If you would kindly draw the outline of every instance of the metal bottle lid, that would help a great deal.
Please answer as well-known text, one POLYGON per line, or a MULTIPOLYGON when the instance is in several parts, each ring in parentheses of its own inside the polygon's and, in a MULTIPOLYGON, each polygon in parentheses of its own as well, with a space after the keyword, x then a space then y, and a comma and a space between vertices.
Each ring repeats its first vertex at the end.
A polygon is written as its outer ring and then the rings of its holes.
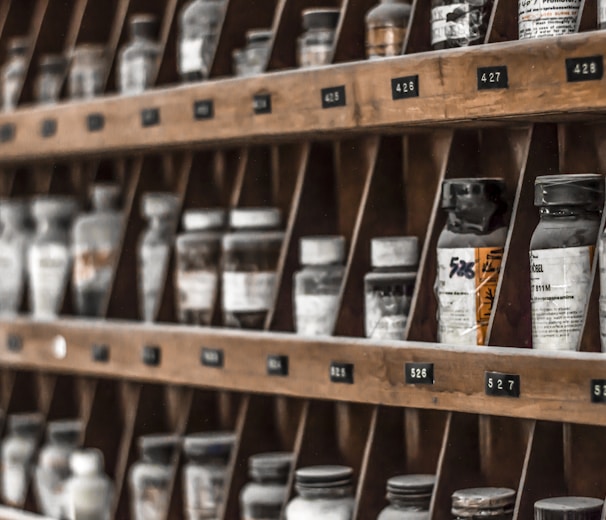
POLYGON ((78 45, 73 49, 72 54, 72 58, 77 61, 83 59, 87 61, 94 62, 102 62, 105 57, 105 47, 102 45, 94 43, 84 43, 78 45))
POLYGON ((302 22, 305 30, 316 29, 335 29, 338 23, 340 17, 341 11, 340 9, 328 8, 310 8, 302 11, 302 22))
POLYGON ((41 196, 34 198, 32 204, 32 214, 36 220, 52 219, 65 220, 71 220, 77 211, 78 207, 78 204, 75 198, 67 196, 41 196))
POLYGON ((184 451, 188 458, 194 460, 207 457, 228 458, 230 455, 236 441, 236 435, 232 432, 201 432, 203 433, 190 434, 184 438, 183 447, 184 451))
POLYGON ((192 209, 184 211, 182 218, 182 222, 183 228, 187 231, 194 231, 219 230, 225 227, 226 221, 226 210, 219 208, 211 208, 209 209, 192 209))
POLYGON ((12 414, 8 416, 8 431, 19 436, 25 436, 29 437, 34 436, 38 436, 43 429, 44 421, 42 414, 38 413, 21 413, 17 414, 12 414))
POLYGON ((494 202, 500 201, 502 196, 505 191, 505 181, 501 178, 460 178, 458 179, 451 179, 443 181, 442 190, 442 201, 441 205, 443 209, 454 209, 459 201, 463 200, 484 199, 494 202))
POLYGON ((262 43, 269 42, 273 35, 273 31, 270 29, 265 29, 260 28, 256 29, 251 29, 246 32, 246 39, 247 45, 254 45, 262 43))
POLYGON ((164 434, 141 435, 138 440, 138 445, 141 456, 143 460, 155 463, 164 464, 168 464, 172 461, 177 450, 181 447, 182 441, 178 435, 164 434))
POLYGON ((600 520, 604 503, 601 499, 582 497, 557 497, 537 501, 534 506, 534 516, 535 520, 600 520))
POLYGON ((144 217, 151 218, 155 217, 158 218, 176 218, 179 210, 180 202, 178 197, 172 193, 164 192, 151 192, 143 194, 141 204, 142 214, 144 217))
POLYGON ((97 211, 105 211, 118 210, 121 203, 121 188, 118 184, 110 183, 98 183, 93 186, 91 198, 93 209, 97 211))
POLYGON ((582 206, 586 206, 601 210, 604 204, 604 176, 597 174, 567 174, 565 175, 550 175, 537 177, 535 181, 535 193, 534 202, 535 206, 560 206, 565 205, 582 206))
POLYGON ((86 449, 84 450, 78 450, 72 453, 70 457, 70 468, 75 475, 82 476, 95 475, 101 473, 104 467, 104 458, 102 453, 96 449, 86 449))
POLYGON ((129 20, 130 32, 132 38, 139 37, 152 40, 158 39, 158 17, 149 13, 139 13, 131 16, 129 20))
POLYGON ((351 486, 353 477, 353 471, 350 467, 334 465, 335 466, 314 466, 301 468, 296 471, 296 484, 297 488, 306 489, 324 489, 351 486))
POLYGON ((75 446, 79 444, 83 428, 83 423, 79 420, 71 420, 58 420, 49 422, 47 426, 47 438, 50 443, 61 445, 75 446))
POLYGON ((413 475, 403 475, 390 478, 387 482, 387 497, 389 501, 396 500, 414 506, 428 508, 433 492, 436 479, 434 475, 413 475))
POLYGON ((513 511, 516 495, 514 490, 507 488, 501 488, 488 487, 484 488, 474 488, 455 491, 452 496, 452 513, 455 517, 466 518, 475 518, 480 514, 487 517, 507 514, 513 511))
POLYGON ((287 452, 275 452, 271 453, 265 453, 254 455, 249 458, 249 475, 255 480, 277 480, 286 482, 290 473, 294 460, 294 454, 287 452))
POLYGON ((278 208, 268 207, 259 207, 257 208, 235 208, 230 211, 230 227, 234 229, 244 230, 249 229, 275 229, 280 227, 281 223, 281 212, 278 208))
POLYGON ((371 261, 372 267, 378 268, 397 267, 417 267, 419 258, 419 251, 418 238, 411 236, 401 236, 399 237, 387 237, 373 238, 371 241, 371 261))
POLYGON ((345 258, 345 238, 341 236, 310 236, 300 238, 300 263, 303 265, 319 265, 342 264, 345 258))

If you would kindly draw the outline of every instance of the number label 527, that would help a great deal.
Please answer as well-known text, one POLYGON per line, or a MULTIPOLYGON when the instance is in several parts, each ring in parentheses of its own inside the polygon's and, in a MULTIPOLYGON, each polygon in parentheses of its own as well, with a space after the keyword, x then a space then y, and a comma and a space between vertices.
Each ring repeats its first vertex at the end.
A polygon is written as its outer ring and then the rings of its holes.
POLYGON ((518 375, 507 374, 496 372, 485 372, 485 391, 486 395, 500 397, 511 397, 518 398, 520 395, 520 376, 518 375))

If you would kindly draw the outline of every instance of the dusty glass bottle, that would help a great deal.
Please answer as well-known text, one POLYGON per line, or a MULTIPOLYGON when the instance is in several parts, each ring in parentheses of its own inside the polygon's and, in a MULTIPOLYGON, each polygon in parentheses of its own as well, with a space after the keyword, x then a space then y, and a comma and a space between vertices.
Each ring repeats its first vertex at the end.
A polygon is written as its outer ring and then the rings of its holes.
POLYGON ((29 40, 25 37, 15 37, 8 40, 6 61, 3 66, 1 71, 2 79, 2 97, 3 109, 5 112, 14 110, 17 106, 25 77, 27 66, 27 56, 29 49, 29 40))
POLYGON ((575 33, 581 0, 560 0, 556 2, 533 2, 529 0, 518 0, 518 16, 519 40, 549 37, 575 33))
POLYGON ((43 415, 36 413, 27 413, 23 414, 8 415, 7 434, 2 443, 2 498, 6 504, 18 507, 23 506, 26 499, 28 485, 32 475, 38 443, 41 436, 44 424, 43 415))
POLYGON ((39 509, 43 515, 53 518, 65 518, 66 514, 64 497, 65 485, 71 474, 70 465, 70 458, 72 454, 80 446, 82 430, 82 422, 77 420, 60 420, 49 422, 47 428, 47 442, 41 449, 34 475, 34 492, 39 509))
POLYGON ((408 0, 381 0, 380 3, 370 10, 367 14, 365 19, 366 25, 366 55, 368 59, 396 56, 401 55, 408 30, 411 13, 411 6, 408 0))
POLYGON ((336 29, 340 16, 340 10, 328 8, 313 8, 302 11, 302 21, 304 32, 298 39, 297 62, 300 68, 320 66, 330 64, 332 61, 336 29))
POLYGON ((78 46, 73 50, 68 85, 69 95, 70 99, 90 99, 102 95, 104 86, 107 67, 106 61, 105 50, 103 46, 94 44, 83 44, 78 46))
POLYGON ((373 270, 365 276, 365 327, 366 337, 379 340, 404 340, 410 307, 417 276, 417 269, 419 256, 418 241, 417 237, 386 237, 371 239, 371 262, 373 270))
POLYGON ((273 304, 276 281, 276 271, 285 233, 278 231, 282 217, 278 208, 241 208, 230 211, 230 226, 232 231, 224 236, 222 244, 223 255, 222 300, 224 324, 229 327, 252 329, 262 329, 268 312, 273 304))
POLYGON ((293 453, 264 453, 249 457, 249 475, 252 480, 242 490, 240 494, 240 520, 280 520, 281 511, 287 496, 287 483, 293 462, 293 453))
POLYGON ((0 222, 2 229, 0 236, 0 315, 13 315, 17 313, 22 301, 27 269, 27 256, 32 234, 30 208, 29 204, 24 201, 4 199, 0 203, 0 222))
POLYGON ((569 174, 536 177, 534 206, 540 207, 540 220, 533 234, 530 245, 530 273, 533 349, 576 351, 579 347, 588 297, 591 290, 592 263, 599 232, 600 214, 604 204, 604 176, 592 174, 580 175, 569 174))
POLYGON ((434 50, 462 47, 483 44, 492 10, 493 0, 432 0, 431 19, 431 45, 434 50))
POLYGON ((164 285, 165 276, 167 272, 171 249, 174 239, 179 208, 179 199, 176 195, 169 193, 154 192, 144 194, 141 207, 143 216, 148 220, 148 226, 142 235, 138 247, 138 273, 139 295, 139 308, 141 318, 148 322, 154 321, 160 304, 161 291, 164 285))
POLYGON ((506 488, 496 488, 489 487, 485 488, 476 488, 459 490, 454 492, 452 496, 452 510, 453 518, 457 520, 463 520, 470 519, 477 520, 487 518, 494 520, 512 520, 516 494, 514 490, 506 488))
POLYGON ((104 472, 104 459, 102 453, 97 449, 76 450, 70 457, 70 466, 72 474, 65 486, 65 512, 68 520, 110 520, 112 516, 114 493, 114 487, 112 481, 104 472))
POLYGON ((193 0, 182 9, 179 20, 179 35, 178 68, 182 81, 187 82, 198 81, 208 78, 215 50, 224 13, 225 4, 224 0, 193 0))
POLYGON ((121 94, 128 95, 133 95, 141 93, 153 85, 161 49, 157 40, 158 20, 156 16, 149 14, 138 14, 132 16, 129 21, 129 27, 130 41, 124 46, 119 55, 119 61, 118 88, 121 94))
POLYGON ((600 520, 602 517, 602 510, 604 505, 604 501, 596 498, 578 497, 556 497, 537 501, 534 505, 534 520, 600 520))
POLYGON ((221 242, 226 223, 226 212, 222 209, 185 210, 182 219, 184 233, 177 237, 176 244, 176 254, 177 262, 175 276, 176 303, 180 322, 193 325, 210 326, 214 307, 217 296, 221 257, 221 242))
POLYGON ((70 240, 70 232, 72 220, 77 210, 77 203, 72 197, 52 197, 37 197, 33 202, 32 211, 36 224, 36 234, 29 251, 28 267, 30 302, 32 313, 35 318, 46 319, 56 317, 60 310, 69 277, 71 272, 72 258, 70 240))
POLYGON ((66 75, 68 63, 64 56, 56 54, 46 54, 40 58, 38 74, 35 81, 35 95, 36 101, 40 104, 54 104, 59 100, 66 75))
POLYGON ((77 314, 83 316, 99 317, 103 315, 108 293, 111 287, 123 224, 123 215, 119 210, 121 198, 121 189, 119 185, 113 184, 95 184, 92 191, 92 213, 83 214, 75 220, 73 231, 73 244, 74 266, 72 280, 73 300, 75 304, 77 314))
POLYGON ((391 503, 379 515, 377 520, 429 520, 429 508, 435 482, 435 476, 431 475, 405 475, 393 477, 387 481, 387 500, 391 503))
POLYGON ((503 179, 481 178, 447 180, 442 185, 442 208, 448 212, 447 224, 438 238, 436 291, 438 306, 438 341, 454 345, 485 345, 486 333, 493 306, 507 233, 506 215, 507 205, 503 198, 505 187, 503 179))
POLYGON ((270 47, 272 35, 272 31, 268 29, 255 29, 246 32, 246 47, 234 50, 232 54, 234 72, 236 76, 248 76, 260 74, 264 72, 268 61, 271 48, 270 47))
POLYGON ((205 432, 186 436, 184 440, 184 450, 187 460, 183 473, 184 502, 186 509, 186 519, 191 520, 218 520, 221 507, 223 503, 228 465, 236 438, 232 432, 205 432))
POLYGON ((339 299, 344 274, 345 246, 345 239, 341 236, 302 237, 300 241, 300 263, 304 269, 294 274, 293 301, 295 329, 298 334, 308 336, 329 336, 333 334, 339 308, 339 299))

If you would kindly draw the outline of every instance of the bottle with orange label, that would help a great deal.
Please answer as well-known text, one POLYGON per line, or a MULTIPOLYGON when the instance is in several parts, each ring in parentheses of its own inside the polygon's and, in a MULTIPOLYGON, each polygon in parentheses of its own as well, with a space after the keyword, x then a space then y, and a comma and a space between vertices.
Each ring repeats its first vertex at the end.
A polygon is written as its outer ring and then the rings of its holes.
POLYGON ((442 208, 448 212, 447 222, 438 240, 437 251, 437 276, 435 289, 438 303, 438 342, 454 345, 485 345, 486 334, 495 297, 507 231, 506 211, 508 206, 503 198, 505 187, 503 179, 487 178, 464 178, 444 181, 442 189, 442 208))

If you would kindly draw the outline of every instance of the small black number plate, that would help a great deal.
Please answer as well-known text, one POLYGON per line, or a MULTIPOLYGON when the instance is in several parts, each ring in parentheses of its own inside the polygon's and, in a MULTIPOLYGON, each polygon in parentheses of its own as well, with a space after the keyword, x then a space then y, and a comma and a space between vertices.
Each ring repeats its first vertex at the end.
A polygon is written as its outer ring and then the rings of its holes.
POLYGON ((349 363, 332 362, 330 366, 330 378, 331 382, 335 383, 354 384, 354 365, 349 363))
POLYGON ((161 351, 160 347, 156 346, 144 346, 142 354, 142 360, 145 365, 152 366, 159 366, 161 362, 161 351))
POLYGON ((206 120, 214 118, 214 104, 213 100, 201 100, 194 102, 194 120, 206 120))
POLYGON ((394 78, 391 80, 392 94, 392 99, 396 100, 419 97, 419 76, 417 75, 404 77, 394 78))
POLYGON ((478 90, 505 89, 509 89, 508 78, 508 71, 507 66, 494 66, 490 67, 479 67, 477 70, 477 86, 478 90))
POLYGON ((253 97, 253 108, 254 114, 270 114, 272 111, 271 98, 271 94, 260 94, 253 97))
POLYGON ((267 374, 271 376, 288 376, 289 372, 289 360, 288 356, 276 355, 269 355, 267 358, 267 374))
POLYGON ((215 368, 222 368, 224 365, 224 355, 223 350, 218 349, 202 348, 201 355, 201 363, 203 366, 215 368))
POLYGON ((157 108, 149 108, 141 110, 141 123, 143 127, 149 127, 156 126, 160 124, 160 110, 157 108))
POLYGON ((4 143, 12 141, 15 137, 16 132, 15 125, 11 123, 7 123, 0 126, 0 143, 4 143))
POLYGON ((486 395, 500 397, 509 397, 518 398, 520 395, 520 376, 518 375, 505 374, 496 372, 485 372, 485 391, 486 395))
POLYGON ((322 108, 325 109, 346 106, 346 93, 345 86, 338 86, 336 87, 331 87, 322 89, 321 92, 322 108))
POLYGON ((53 136, 57 133, 57 119, 46 119, 42 121, 40 131, 43 138, 49 138, 53 136))
POLYGON ((22 339, 19 335, 13 334, 8 334, 6 346, 8 351, 15 352, 20 352, 23 347, 23 343, 22 339))
POLYGON ((97 113, 87 115, 87 127, 89 132, 98 132, 103 130, 105 123, 105 119, 103 114, 97 113))
POLYGON ((108 363, 110 359, 110 349, 108 345, 102 344, 93 344, 91 351, 92 361, 100 363, 108 363))
POLYGON ((601 55, 577 58, 570 58, 566 59, 567 82, 578 82, 596 80, 602 80, 604 70, 603 63, 603 56, 601 55))
POLYGON ((405 379, 407 384, 411 384, 434 385, 434 367, 433 363, 406 363, 405 368, 405 379))
POLYGON ((591 380, 591 402, 596 403, 606 403, 606 380, 591 380))

